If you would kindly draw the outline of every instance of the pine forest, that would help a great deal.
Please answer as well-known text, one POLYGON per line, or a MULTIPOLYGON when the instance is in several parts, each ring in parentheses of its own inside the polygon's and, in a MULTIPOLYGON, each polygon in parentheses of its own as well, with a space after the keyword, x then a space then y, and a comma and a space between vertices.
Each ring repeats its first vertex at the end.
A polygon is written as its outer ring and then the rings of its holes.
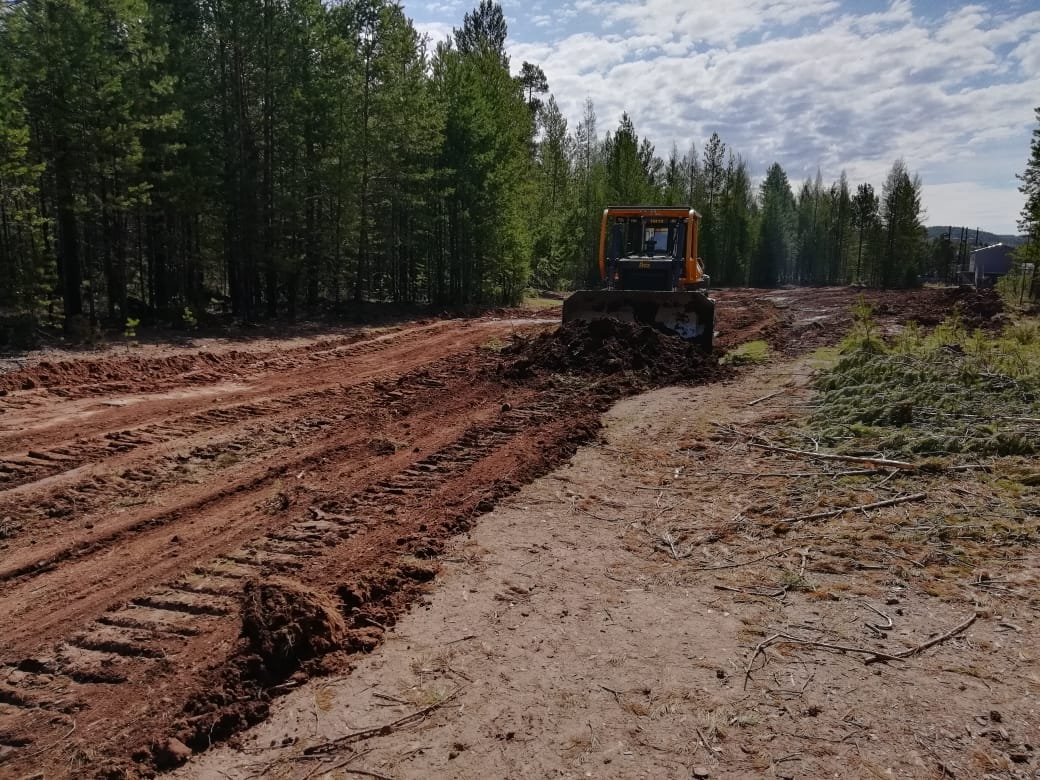
POLYGON ((380 0, 7 0, 0 20, 0 314, 81 332, 95 323, 221 311, 245 320, 303 316, 329 306, 346 310, 363 302, 426 303, 445 307, 517 303, 528 289, 566 289, 595 284, 594 257, 602 208, 613 203, 690 204, 702 214, 700 251, 716 285, 838 284, 913 286, 922 276, 947 277, 953 260, 948 247, 928 244, 922 225, 921 180, 897 159, 880 191, 842 176, 828 184, 819 174, 796 187, 777 161, 755 185, 747 162, 717 134, 688 149, 660 150, 624 114, 616 127, 603 127, 590 100, 576 126, 569 126, 538 64, 509 62, 503 9, 487 0, 465 15, 449 40, 432 41, 420 36, 400 5, 380 0))

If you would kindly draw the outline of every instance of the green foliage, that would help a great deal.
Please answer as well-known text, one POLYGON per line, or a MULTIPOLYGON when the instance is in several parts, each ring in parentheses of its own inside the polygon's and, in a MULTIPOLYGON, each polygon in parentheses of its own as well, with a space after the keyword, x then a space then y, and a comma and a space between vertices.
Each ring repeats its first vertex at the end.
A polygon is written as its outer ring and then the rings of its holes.
POLYGON ((921 182, 918 176, 911 177, 903 161, 898 159, 893 165, 884 185, 881 201, 881 218, 885 228, 885 239, 877 272, 878 282, 882 288, 898 287, 915 287, 919 285, 919 275, 925 250, 925 229, 921 222, 921 182))
POLYGON ((763 362, 768 359, 770 355, 770 351, 768 343, 760 340, 747 342, 726 353, 719 362, 725 365, 739 365, 763 362))
POLYGON ((943 455, 960 453, 1033 455, 1040 452, 1040 327, 1035 321, 1008 327, 1000 336, 969 331, 956 313, 926 335, 919 327, 908 327, 891 345, 879 347, 877 337, 861 308, 854 331, 846 341, 840 361, 817 380, 817 408, 811 423, 823 441, 847 450, 876 450, 900 456, 943 455))
POLYGON ((195 330, 198 326, 198 322, 194 313, 190 307, 185 306, 181 315, 181 320, 184 327, 190 330, 195 330))
POLYGON ((916 280, 911 222, 892 216, 913 200, 917 179, 909 179, 881 217, 876 197, 852 197, 845 177, 826 188, 820 175, 794 199, 786 174, 777 163, 756 193, 748 164, 714 132, 703 145, 661 156, 625 113, 612 131, 600 133, 591 101, 575 127, 569 128, 540 66, 526 61, 511 74, 505 14, 495 0, 481 0, 433 50, 394 0, 223 0, 20 0, 0 13, 0 278, 0 303, 39 321, 63 319, 69 333, 81 330, 79 317, 122 324, 131 310, 166 318, 186 305, 197 312, 216 305, 245 320, 296 314, 298 308, 371 300, 447 304, 516 303, 526 288, 599 285, 596 263, 600 215, 608 202, 687 204, 701 212, 699 252, 716 284, 865 281, 902 285, 916 280))
POLYGON ((1019 229, 1026 235, 1028 244, 1033 245, 1033 255, 1040 254, 1040 186, 1040 107, 1036 107, 1034 111, 1037 123, 1033 130, 1030 145, 1030 150, 1025 169, 1018 177, 1022 183, 1019 189, 1026 199, 1018 224, 1019 229))
MULTIPOLYGON (((883 353, 887 350, 881 337, 880 330, 877 324, 873 319, 873 309, 861 294, 851 310, 853 315, 853 322, 849 333, 842 341, 839 347, 841 353, 847 355, 871 355, 883 353)), ((905 333, 917 333, 916 325, 912 323, 905 333)))
POLYGON ((760 287, 775 287, 790 263, 795 235, 795 203, 786 173, 778 163, 773 163, 761 185, 762 214, 759 224, 759 231, 750 274, 750 285, 760 287))

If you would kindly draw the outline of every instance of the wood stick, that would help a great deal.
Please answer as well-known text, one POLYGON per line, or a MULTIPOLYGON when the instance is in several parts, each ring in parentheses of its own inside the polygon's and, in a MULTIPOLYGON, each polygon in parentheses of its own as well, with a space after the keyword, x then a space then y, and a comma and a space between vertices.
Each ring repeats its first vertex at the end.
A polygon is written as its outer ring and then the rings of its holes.
POLYGON ((852 511, 867 510, 921 500, 927 497, 927 493, 916 493, 876 502, 865 504, 839 508, 790 518, 783 518, 778 522, 785 522, 790 523, 808 520, 815 520, 833 517, 852 511))
POLYGON ((826 460, 836 460, 848 462, 861 463, 913 471, 917 470, 918 466, 912 463, 882 458, 840 455, 800 450, 750 441, 749 446, 767 450, 826 460))
POLYGON ((753 406, 759 403, 777 396, 783 393, 785 389, 781 389, 762 397, 756 399, 747 403, 748 406, 753 406))
POLYGON ((775 557, 794 549, 796 549, 796 546, 789 546, 778 551, 760 557, 745 561, 729 564, 715 566, 694 568, 692 571, 715 571, 736 568, 748 565, 775 557))
POLYGON ((393 778, 387 775, 384 775, 374 771, 361 768, 352 768, 348 766, 336 766, 329 769, 338 768, 347 773, 374 778, 378 780, 393 780, 393 778))
MULTIPOLYGON (((978 613, 973 613, 970 617, 945 633, 931 639, 926 642, 909 649, 896 654, 895 657, 899 659, 909 658, 922 652, 953 637, 962 632, 972 625, 978 619, 978 613)), ((868 664, 883 660, 890 660, 885 657, 874 657, 866 659, 868 664)))
POLYGON ((717 590, 733 592, 759 597, 770 598, 781 598, 788 592, 786 587, 774 589, 773 592, 758 591, 717 584, 712 587, 717 590))
POLYGON ((331 752, 341 747, 376 736, 384 736, 391 733, 395 729, 421 719, 432 712, 450 702, 462 691, 461 686, 439 702, 419 710, 382 726, 373 727, 348 734, 333 740, 306 748, 303 752, 304 756, 331 752))
POLYGON ((856 469, 833 472, 824 471, 806 472, 757 472, 723 471, 687 476, 700 476, 704 477, 719 476, 773 477, 801 478, 808 477, 837 477, 863 475, 870 475, 878 473, 881 469, 872 468, 868 469, 856 469))
POLYGON ((760 652, 763 652, 765 648, 775 640, 781 636, 781 634, 774 634, 761 642, 757 645, 745 669, 745 674, 743 688, 745 691, 750 678, 751 671, 755 660, 760 652))

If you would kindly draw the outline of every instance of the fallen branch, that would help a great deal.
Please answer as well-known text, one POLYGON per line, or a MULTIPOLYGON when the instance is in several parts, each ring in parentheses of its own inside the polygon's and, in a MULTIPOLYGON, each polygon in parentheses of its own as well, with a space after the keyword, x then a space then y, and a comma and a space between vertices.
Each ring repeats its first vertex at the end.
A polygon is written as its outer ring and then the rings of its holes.
MULTIPOLYGON (((978 619, 978 613, 973 613, 970 617, 945 633, 937 636, 931 639, 926 642, 899 653, 895 654, 895 658, 902 659, 908 658, 916 655, 957 635, 965 630, 973 624, 978 619)), ((890 660, 890 657, 878 655, 878 657, 868 658, 866 662, 868 664, 884 660, 890 660)))
POLYGON ((752 564, 778 556, 796 548, 796 546, 790 546, 775 552, 746 561, 715 566, 694 568, 692 571, 715 571, 736 568, 752 564))
POLYGON ((761 477, 781 477, 794 478, 817 477, 838 477, 876 474, 880 470, 875 468, 868 469, 857 469, 833 472, 822 471, 810 472, 758 472, 724 471, 714 472, 707 474, 689 476, 732 476, 761 477))
POLYGON ((773 589, 771 593, 764 590, 753 590, 716 584, 712 587, 717 590, 739 593, 752 596, 772 598, 783 598, 787 593, 787 587, 773 589))
POLYGON ((440 701, 436 703, 384 725, 361 730, 324 743, 308 747, 303 752, 304 756, 332 752, 342 747, 377 736, 385 736, 391 733, 396 729, 422 719, 434 711, 450 702, 462 691, 461 686, 440 701))
POLYGON ((848 462, 869 464, 912 471, 917 471, 918 465, 909 462, 893 460, 883 458, 841 455, 799 450, 751 441, 749 446, 772 451, 780 452, 825 460, 834 460, 848 462))
POLYGON ((759 403, 777 396, 783 393, 785 389, 781 389, 767 395, 748 402, 747 406, 753 406, 759 403))
POLYGON ((978 613, 973 613, 970 617, 948 631, 912 648, 896 653, 887 653, 871 649, 816 641, 790 635, 783 632, 778 632, 765 639, 756 646, 745 669, 744 689, 746 689, 755 660, 759 654, 774 643, 786 642, 842 652, 866 655, 865 664, 908 659, 963 632, 978 619, 978 613))
POLYGON ((393 778, 387 775, 384 775, 374 771, 360 768, 352 768, 348 766, 334 766, 329 769, 340 769, 348 773, 363 776, 374 778, 378 780, 393 780, 393 778))
POLYGON ((785 642, 846 653, 854 653, 868 656, 865 662, 870 663, 880 660, 901 660, 906 656, 885 653, 871 649, 811 640, 787 634, 783 632, 778 632, 764 640, 757 645, 745 670, 744 690, 746 690, 755 658, 773 643, 785 642))
POLYGON ((774 634, 758 644, 751 656, 745 670, 743 689, 746 690, 749 681, 752 668, 759 653, 764 652, 765 648, 771 644, 775 640, 781 636, 780 634, 774 634))
POLYGON ((784 518, 779 521, 789 523, 830 518, 852 511, 864 511, 909 502, 922 500, 927 497, 927 493, 918 493, 897 497, 867 504, 857 505, 788 518, 784 518))

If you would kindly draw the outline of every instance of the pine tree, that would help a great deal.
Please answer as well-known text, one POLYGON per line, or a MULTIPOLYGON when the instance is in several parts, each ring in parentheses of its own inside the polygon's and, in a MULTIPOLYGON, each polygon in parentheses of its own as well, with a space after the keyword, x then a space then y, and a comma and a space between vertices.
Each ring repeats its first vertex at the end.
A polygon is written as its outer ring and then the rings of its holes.
POLYGON ((44 167, 30 160, 30 131, 20 104, 21 94, 5 79, 4 42, 3 26, 0 26, 0 276, 6 283, 0 286, 0 308, 25 311, 30 315, 29 331, 38 314, 38 308, 47 302, 49 284, 53 282, 53 261, 44 250, 43 233, 45 222, 39 212, 37 180, 44 167))
POLYGON ((550 96, 543 113, 544 136, 538 147, 536 162, 538 200, 535 212, 537 216, 532 274, 535 284, 542 288, 555 289, 562 278, 565 262, 578 248, 575 234, 567 227, 569 220, 568 207, 570 202, 569 191, 571 178, 569 164, 571 153, 567 124, 554 98, 550 96))
POLYGON ((789 271, 789 264, 793 254, 795 202, 786 173, 778 163, 772 163, 760 188, 760 202, 761 216, 756 246, 753 254, 749 282, 753 287, 774 287, 789 271))
POLYGON ((577 180, 573 189, 575 221, 572 226, 580 232, 581 240, 576 255, 572 260, 573 269, 571 276, 577 286, 596 286, 598 282, 597 255, 599 224, 599 213, 607 201, 605 167, 602 160, 602 149, 597 133, 597 117, 591 99, 587 99, 584 105, 583 115, 576 129, 573 139, 574 157, 573 168, 577 180))
POLYGON ((1030 153, 1024 172, 1018 176, 1022 183, 1019 189, 1026 199, 1018 221, 1018 228, 1026 238, 1026 243, 1017 253, 1020 262, 1032 263, 1032 271, 1029 286, 1031 298, 1040 298, 1040 274, 1037 269, 1040 265, 1040 106, 1035 111, 1037 125, 1033 130, 1030 147, 1030 153))
POLYGON ((846 174, 842 171, 838 182, 832 184, 829 193, 831 222, 828 229, 827 270, 826 283, 837 284, 845 280, 850 242, 850 235, 852 224, 852 200, 846 174))
POLYGON ((921 183, 918 176, 910 176, 902 159, 894 161, 884 185, 881 202, 881 217, 885 232, 884 244, 879 271, 879 283, 882 288, 915 286, 918 282, 925 237, 924 227, 921 221, 921 183))
POLYGON ((1018 175, 1021 182, 1019 189, 1026 199, 1018 221, 1018 228, 1027 238, 1030 243, 1040 243, 1040 107, 1036 107, 1035 112, 1037 125, 1033 130, 1030 148, 1030 154, 1024 172, 1018 175))
POLYGON ((709 269, 715 281, 724 285, 744 284, 750 259, 752 240, 751 229, 755 207, 751 181, 745 161, 740 157, 730 153, 718 216, 719 226, 719 254, 715 261, 715 266, 709 269))
POLYGON ((654 190, 654 178, 655 171, 653 146, 641 145, 633 123, 628 114, 624 113, 617 129, 613 134, 609 134, 604 142, 604 159, 606 167, 609 198, 614 204, 634 205, 648 203, 652 198, 654 190))
MULTIPOLYGON (((701 188, 695 206, 702 216, 700 235, 700 252, 707 264, 713 267, 718 267, 721 242, 719 212, 726 179, 726 157, 727 149, 718 134, 713 132, 704 148, 701 172, 701 188)), ((721 276, 728 277, 730 272, 727 268, 721 276)))
POLYGON ((454 303, 518 302, 528 281, 530 257, 530 224, 525 208, 530 199, 531 159, 534 125, 519 83, 510 76, 504 51, 505 29, 500 7, 485 0, 474 12, 466 14, 463 28, 455 31, 457 49, 446 43, 438 46, 432 69, 446 119, 442 167, 447 176, 445 205, 448 232, 449 298, 454 303))
POLYGON ((542 68, 524 60, 518 80, 524 91, 526 100, 533 117, 538 118, 543 106, 542 100, 538 96, 547 93, 549 88, 548 81, 542 68))
POLYGON ((869 259, 872 255, 870 242, 880 222, 879 213, 879 201, 872 186, 868 183, 858 185, 856 195, 852 201, 852 223, 857 232, 857 246, 855 271, 852 278, 855 283, 862 283, 865 278, 864 273, 870 266, 869 259), (866 247, 868 261, 866 269, 864 265, 864 251, 866 247))

